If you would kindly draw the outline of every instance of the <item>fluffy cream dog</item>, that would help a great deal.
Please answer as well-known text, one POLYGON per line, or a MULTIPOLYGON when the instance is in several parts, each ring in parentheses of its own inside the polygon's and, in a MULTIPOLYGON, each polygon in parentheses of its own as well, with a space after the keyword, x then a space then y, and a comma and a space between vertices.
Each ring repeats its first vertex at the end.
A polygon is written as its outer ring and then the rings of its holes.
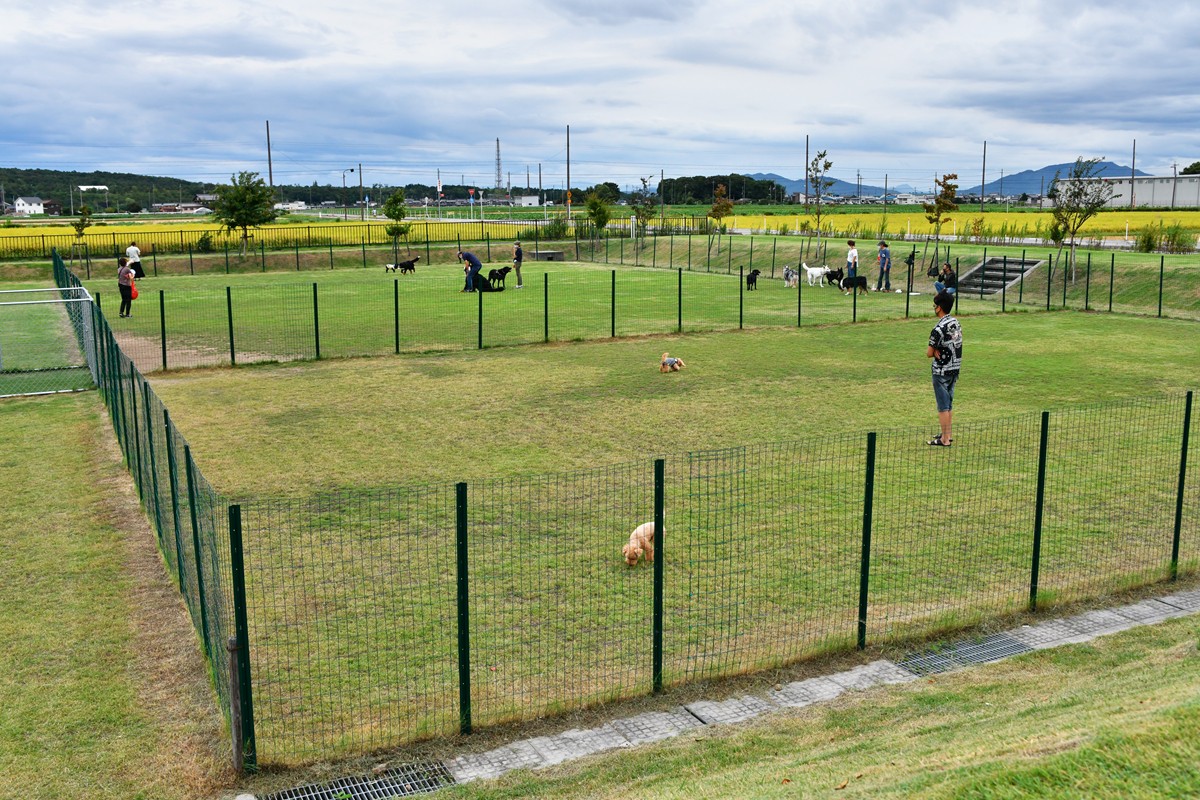
POLYGON ((654 533, 655 529, 654 522, 650 521, 643 524, 634 529, 630 535, 628 543, 623 547, 622 551, 626 564, 633 567, 643 555, 648 563, 654 561, 654 533))

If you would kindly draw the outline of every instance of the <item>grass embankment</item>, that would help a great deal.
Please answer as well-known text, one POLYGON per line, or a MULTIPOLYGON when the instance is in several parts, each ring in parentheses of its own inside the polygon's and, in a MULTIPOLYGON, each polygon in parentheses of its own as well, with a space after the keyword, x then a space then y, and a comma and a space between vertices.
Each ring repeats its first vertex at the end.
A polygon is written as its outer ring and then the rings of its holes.
POLYGON ((586 759, 538 772, 525 771, 452 789, 448 798, 652 798, 659 800, 707 798, 884 797, 923 798, 1178 798, 1200 796, 1200 624, 1193 618, 1128 631, 1079 645, 1044 651, 997 664, 924 679, 913 684, 846 695, 829 704, 771 716, 747 725, 721 728, 659 744, 586 759))
POLYGON ((181 598, 169 583, 117 451, 96 394, 0 402, 0 530, 4 531, 3 557, 0 561, 0 674, 0 798, 112 798, 192 798, 208 794, 226 774, 228 742, 181 598))

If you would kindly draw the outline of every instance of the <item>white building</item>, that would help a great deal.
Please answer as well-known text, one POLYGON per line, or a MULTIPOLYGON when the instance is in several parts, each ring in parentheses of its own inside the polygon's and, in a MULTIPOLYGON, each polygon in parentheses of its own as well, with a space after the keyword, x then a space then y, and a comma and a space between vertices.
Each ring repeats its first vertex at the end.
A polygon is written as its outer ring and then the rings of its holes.
POLYGON ((36 197, 18 197, 15 202, 14 209, 15 214, 29 215, 36 214, 44 214, 45 212, 42 198, 36 197))
POLYGON ((531 196, 514 196, 513 201, 514 205, 518 207, 538 207, 538 196, 533 195, 531 196))
POLYGON ((1105 207, 1136 207, 1195 208, 1200 207, 1200 175, 1181 175, 1164 177, 1149 176, 1116 178, 1108 177, 1087 179, 1091 181, 1103 181, 1113 186, 1113 193, 1105 207))

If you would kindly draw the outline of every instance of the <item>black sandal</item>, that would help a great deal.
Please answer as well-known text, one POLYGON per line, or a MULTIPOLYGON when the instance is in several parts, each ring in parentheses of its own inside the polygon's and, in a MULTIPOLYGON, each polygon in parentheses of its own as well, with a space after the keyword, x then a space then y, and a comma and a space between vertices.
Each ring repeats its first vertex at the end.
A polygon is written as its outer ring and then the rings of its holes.
POLYGON ((926 443, 929 445, 939 447, 948 447, 952 446, 952 439, 948 441, 943 441, 940 433, 926 443))

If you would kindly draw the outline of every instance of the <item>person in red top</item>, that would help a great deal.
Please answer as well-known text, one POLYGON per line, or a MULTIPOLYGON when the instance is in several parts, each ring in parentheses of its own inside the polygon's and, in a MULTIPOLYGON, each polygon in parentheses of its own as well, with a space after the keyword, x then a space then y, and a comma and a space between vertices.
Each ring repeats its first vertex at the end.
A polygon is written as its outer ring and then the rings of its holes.
POLYGON ((132 300, 133 282, 135 272, 125 257, 121 257, 118 261, 119 266, 118 273, 118 285, 121 297, 119 316, 123 318, 130 317, 132 300))

